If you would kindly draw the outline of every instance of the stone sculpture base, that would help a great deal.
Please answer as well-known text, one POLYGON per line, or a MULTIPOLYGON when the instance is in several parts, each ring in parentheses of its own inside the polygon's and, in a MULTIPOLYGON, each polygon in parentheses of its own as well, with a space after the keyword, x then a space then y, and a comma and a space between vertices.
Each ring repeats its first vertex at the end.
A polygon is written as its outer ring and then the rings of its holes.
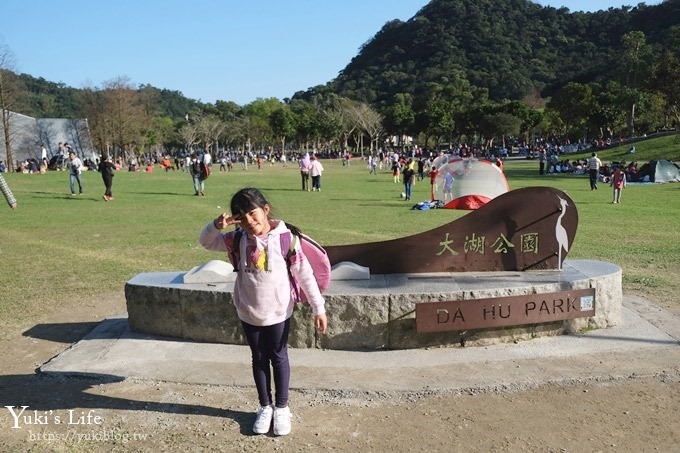
MULTIPOLYGON (((369 280, 333 281, 325 294, 329 332, 322 336, 315 331, 310 307, 298 304, 292 318, 289 340, 290 347, 351 350, 400 349, 464 345, 477 346, 530 339, 539 336, 556 335, 612 326, 621 323, 622 289, 622 273, 620 267, 606 262, 583 260, 566 260, 561 271, 554 270, 515 272, 482 272, 372 275, 369 280), (587 288, 595 288, 596 316, 563 321, 503 328, 425 333, 416 333, 415 306, 420 303, 466 300, 472 305, 479 299, 559 292, 587 288)), ((233 283, 208 284, 204 283, 183 283, 184 272, 141 273, 126 283, 125 290, 130 328, 137 332, 196 341, 235 344, 245 344, 241 326, 232 303, 233 283)))

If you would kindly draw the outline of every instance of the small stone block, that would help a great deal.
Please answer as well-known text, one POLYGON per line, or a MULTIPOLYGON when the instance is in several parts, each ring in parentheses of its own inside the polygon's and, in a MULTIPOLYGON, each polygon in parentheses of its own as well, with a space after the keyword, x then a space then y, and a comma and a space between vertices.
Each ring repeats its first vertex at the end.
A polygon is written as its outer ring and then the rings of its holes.
POLYGON ((344 261, 338 263, 332 267, 331 276, 331 281, 356 280, 370 280, 370 269, 352 262, 344 261))
POLYGON ((185 284, 190 283, 221 283, 234 282, 236 275, 232 264, 221 260, 212 260, 193 268, 183 276, 183 281, 185 284))

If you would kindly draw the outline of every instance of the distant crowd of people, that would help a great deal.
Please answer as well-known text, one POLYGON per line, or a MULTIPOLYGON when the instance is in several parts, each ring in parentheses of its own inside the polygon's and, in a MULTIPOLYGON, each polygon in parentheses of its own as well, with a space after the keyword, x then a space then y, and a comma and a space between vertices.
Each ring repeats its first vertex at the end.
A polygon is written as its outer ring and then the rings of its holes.
MULTIPOLYGON (((49 170, 64 171, 69 173, 69 188, 73 196, 83 193, 84 189, 81 174, 85 171, 99 171, 104 179, 105 191, 103 198, 107 201, 113 200, 112 183, 115 172, 123 170, 150 173, 158 166, 163 172, 178 171, 190 174, 195 196, 205 196, 206 181, 214 168, 220 172, 231 172, 237 166, 244 171, 252 167, 262 171, 265 165, 299 166, 301 178, 301 189, 305 191, 321 191, 321 178, 324 171, 321 158, 341 159, 343 167, 349 167, 355 158, 351 153, 339 150, 283 153, 269 149, 241 151, 225 150, 216 154, 183 150, 170 153, 119 154, 115 156, 104 155, 100 158, 79 156, 72 146, 65 142, 59 143, 57 152, 49 156, 45 146, 41 146, 40 158, 31 158, 17 163, 16 170, 22 173, 44 173, 49 170)), ((416 182, 428 178, 434 187, 437 167, 443 163, 437 159, 455 157, 485 159, 503 170, 503 161, 512 154, 505 145, 489 149, 463 143, 454 145, 443 151, 418 147, 396 148, 384 148, 373 154, 369 154, 365 160, 369 173, 376 175, 379 170, 389 170, 394 183, 404 184, 403 199, 411 200, 413 187, 416 182)), ((600 162, 596 155, 590 158, 572 159, 567 158, 567 150, 579 150, 585 145, 581 143, 564 145, 548 142, 541 142, 531 145, 515 144, 513 150, 529 159, 536 158, 539 164, 539 174, 559 174, 590 175, 591 189, 595 190, 598 182, 611 183, 618 168, 626 182, 639 181, 637 162, 600 162)), ((7 169, 0 160, 0 174, 7 169)), ((608 142, 598 143, 592 146, 608 146, 608 142)), ((630 153, 635 154, 635 147, 631 146, 630 153)))
MULTIPOLYGON (((48 170, 65 171, 69 173, 69 186, 72 197, 84 193, 82 173, 86 171, 99 171, 104 179, 105 191, 103 198, 106 202, 113 200, 112 189, 113 177, 117 171, 152 173, 157 166, 164 172, 179 171, 190 174, 195 196, 205 196, 206 182, 214 167, 219 166, 219 172, 231 172, 237 164, 243 171, 253 167, 262 170, 265 164, 286 166, 290 164, 298 166, 301 174, 301 190, 320 192, 322 188, 321 181, 324 169, 321 158, 342 159, 343 167, 349 167, 353 159, 352 153, 339 151, 321 151, 285 153, 267 150, 242 152, 230 150, 220 152, 213 158, 212 153, 180 151, 166 154, 146 153, 141 155, 115 156, 104 155, 100 158, 80 158, 68 143, 59 143, 59 151, 48 160, 46 148, 42 146, 42 157, 39 165, 37 159, 29 159, 23 162, 17 162, 17 171, 24 173, 44 173, 48 170)), ((434 182, 435 159, 448 156, 487 158, 502 168, 502 157, 507 157, 507 151, 483 152, 480 147, 460 144, 444 152, 415 147, 404 150, 383 149, 365 159, 370 173, 377 174, 378 170, 389 169, 395 183, 404 183, 403 199, 410 200, 414 183, 429 177, 434 182)))

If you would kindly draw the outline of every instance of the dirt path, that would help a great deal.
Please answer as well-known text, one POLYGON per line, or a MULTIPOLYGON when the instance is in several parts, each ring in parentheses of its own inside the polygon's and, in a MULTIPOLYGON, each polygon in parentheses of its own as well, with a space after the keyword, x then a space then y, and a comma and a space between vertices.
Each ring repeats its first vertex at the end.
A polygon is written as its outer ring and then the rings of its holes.
POLYGON ((669 363, 668 369, 641 376, 635 375, 601 381, 575 382, 568 385, 545 384, 529 390, 427 396, 366 394, 345 397, 324 392, 292 391, 293 433, 285 438, 250 435, 256 403, 255 389, 118 379, 103 380, 40 375, 35 369, 82 337, 101 319, 126 312, 121 295, 113 295, 85 305, 66 304, 58 312, 45 314, 33 325, 5 329, 1 347, 0 401, 14 409, 2 408, 0 419, 0 451, 315 451, 328 449, 336 451, 358 451, 563 452, 680 451, 680 364, 669 363), (21 411, 20 406, 29 406, 15 424, 14 415, 21 411))

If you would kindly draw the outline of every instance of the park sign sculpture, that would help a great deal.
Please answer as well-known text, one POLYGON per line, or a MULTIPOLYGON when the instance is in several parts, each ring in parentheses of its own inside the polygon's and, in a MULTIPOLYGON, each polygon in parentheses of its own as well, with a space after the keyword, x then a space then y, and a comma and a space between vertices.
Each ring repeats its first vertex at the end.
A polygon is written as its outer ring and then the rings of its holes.
MULTIPOLYGON (((484 345, 613 326, 621 323, 622 279, 621 268, 613 264, 589 260, 564 260, 573 245, 578 219, 575 204, 568 195, 554 188, 536 187, 516 190, 500 195, 478 209, 440 227, 410 236, 382 242, 327 246, 328 257, 333 267, 331 284, 324 296, 330 328, 325 335, 316 334, 309 324, 309 306, 297 304, 290 322, 289 343, 292 347, 350 350, 401 349, 459 345, 484 345)), ((233 303, 234 280, 192 280, 183 272, 156 272, 139 274, 125 284, 129 326, 135 332, 227 344, 245 344, 233 303)))
POLYGON ((345 245, 327 246, 326 250, 332 265, 342 262, 350 262, 369 268, 371 274, 424 273, 447 272, 561 270, 563 262, 574 240, 578 221, 577 209, 571 198, 560 190, 548 187, 531 187, 511 191, 497 197, 479 209, 440 227, 410 236, 385 241, 345 245))
MULTIPOLYGON (((557 323, 556 331, 587 325, 591 321, 583 321, 579 324, 569 324, 578 317, 593 320, 596 315, 596 284, 574 284, 573 268, 554 280, 557 285, 552 291, 546 291, 546 286, 537 289, 534 271, 553 270, 563 271, 564 260, 574 241, 578 220, 577 210, 572 199, 562 191, 547 187, 533 187, 511 191, 501 195, 463 217, 432 230, 388 241, 328 247, 327 251, 331 264, 347 261, 368 268, 371 274, 440 275, 444 273, 526 271, 529 293, 522 290, 512 295, 510 288, 503 288, 503 279, 481 279, 468 290, 461 289, 459 282, 455 285, 458 294, 442 298, 429 294, 409 295, 415 314, 415 329, 418 334, 483 331, 488 331, 488 335, 504 335, 498 328, 557 323)), ((448 341, 446 335, 441 341, 448 341)))

